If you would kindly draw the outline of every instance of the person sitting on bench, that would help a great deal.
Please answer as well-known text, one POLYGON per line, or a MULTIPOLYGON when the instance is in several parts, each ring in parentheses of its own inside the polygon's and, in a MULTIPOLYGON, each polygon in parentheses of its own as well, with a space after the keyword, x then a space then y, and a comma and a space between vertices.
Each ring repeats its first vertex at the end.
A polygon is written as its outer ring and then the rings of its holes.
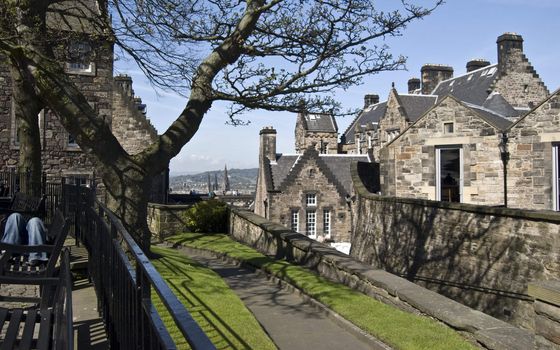
MULTIPOLYGON (((47 231, 41 219, 37 217, 31 218, 26 224, 24 217, 19 213, 12 213, 7 219, 3 236, 1 240, 4 243, 19 245, 40 245, 45 244, 46 231, 47 231)), ((28 264, 32 266, 38 266, 48 261, 46 252, 34 253, 29 253, 28 264)))

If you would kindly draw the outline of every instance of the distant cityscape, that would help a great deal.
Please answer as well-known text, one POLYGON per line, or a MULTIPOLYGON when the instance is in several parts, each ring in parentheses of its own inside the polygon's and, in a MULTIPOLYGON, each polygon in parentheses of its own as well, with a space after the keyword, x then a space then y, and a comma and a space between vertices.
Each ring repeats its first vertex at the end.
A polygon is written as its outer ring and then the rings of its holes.
MULTIPOLYGON (((171 193, 185 194, 188 193, 205 194, 212 190, 218 193, 222 193, 225 190, 224 185, 224 170, 215 170, 195 174, 185 175, 170 176, 169 182, 169 189, 171 193)), ((249 169, 227 169, 227 173, 229 184, 229 192, 232 194, 250 194, 254 193, 257 179, 258 168, 253 168, 249 169)))

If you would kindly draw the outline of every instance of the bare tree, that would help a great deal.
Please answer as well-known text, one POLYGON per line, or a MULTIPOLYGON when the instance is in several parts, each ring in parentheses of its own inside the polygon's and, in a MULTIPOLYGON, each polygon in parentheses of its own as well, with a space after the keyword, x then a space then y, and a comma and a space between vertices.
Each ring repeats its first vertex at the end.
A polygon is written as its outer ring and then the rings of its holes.
MULTIPOLYGON (((101 0, 101 11, 80 16, 62 4, 81 1, 35 0, 4 0, 2 32, 15 34, 0 37, 0 48, 32 88, 31 95, 57 113, 64 126, 76 139, 81 148, 97 160, 102 178, 112 198, 111 207, 144 246, 149 247, 149 234, 146 223, 147 209, 147 195, 152 177, 166 169, 170 161, 193 136, 214 101, 231 101, 230 117, 235 124, 239 114, 252 109, 298 112, 302 110, 340 112, 340 106, 332 97, 332 92, 360 83, 363 77, 378 72, 404 68, 405 57, 393 57, 387 46, 382 44, 385 37, 401 35, 407 24, 430 14, 443 0, 434 0, 428 9, 406 1, 394 2, 395 8, 382 10, 374 5, 374 1, 346 0, 222 0, 110 0, 107 12, 101 0), (84 96, 65 73, 51 45, 39 44, 61 39, 55 33, 68 33, 61 29, 41 30, 50 16, 60 16, 59 25, 81 23, 90 37, 117 45, 126 54, 133 58, 155 86, 176 91, 186 97, 186 106, 169 128, 141 153, 132 156, 123 149, 106 124, 91 107, 84 96)), ((75 7, 81 11, 88 6, 75 7)))

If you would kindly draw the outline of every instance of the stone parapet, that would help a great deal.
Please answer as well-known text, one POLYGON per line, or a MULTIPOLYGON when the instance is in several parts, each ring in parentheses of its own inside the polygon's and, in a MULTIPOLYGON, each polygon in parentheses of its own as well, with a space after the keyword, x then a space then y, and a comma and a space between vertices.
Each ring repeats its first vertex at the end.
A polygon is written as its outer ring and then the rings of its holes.
POLYGON ((164 240, 167 237, 181 232, 185 230, 186 224, 183 217, 184 214, 192 205, 169 205, 150 203, 148 205, 148 226, 154 238, 160 241, 164 240))
POLYGON ((560 281, 541 281, 528 284, 528 294, 535 299, 534 305, 535 315, 535 328, 537 347, 540 349, 560 349, 560 281))
POLYGON ((352 173, 357 198, 353 204, 354 218, 351 256, 374 267, 386 270, 415 282, 464 304, 521 327, 532 330, 535 326, 535 314, 531 297, 527 293, 527 285, 534 280, 556 280, 560 274, 560 214, 553 212, 515 209, 407 198, 387 197, 368 192, 359 177, 357 169, 353 166, 352 173))
POLYGON ((466 333, 476 340, 482 347, 490 349, 534 349, 534 336, 528 332, 468 307, 383 270, 374 268, 334 249, 326 245, 310 239, 283 226, 272 222, 247 210, 232 208, 230 212, 229 233, 236 239, 257 249, 262 253, 285 259, 311 268, 324 277, 349 286, 381 301, 409 312, 431 316, 459 331, 466 333))

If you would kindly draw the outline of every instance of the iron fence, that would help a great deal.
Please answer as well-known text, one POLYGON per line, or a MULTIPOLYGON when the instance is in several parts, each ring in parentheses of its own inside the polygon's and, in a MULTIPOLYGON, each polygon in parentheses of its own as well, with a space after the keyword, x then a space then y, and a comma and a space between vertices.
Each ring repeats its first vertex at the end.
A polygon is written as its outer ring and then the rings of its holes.
POLYGON ((73 209, 76 217, 76 236, 83 244, 89 252, 89 272, 98 296, 98 303, 108 334, 111 349, 176 349, 175 344, 157 311, 152 301, 152 292, 155 291, 192 349, 215 349, 213 344, 173 293, 142 250, 116 216, 95 198, 95 193, 91 188, 67 185, 64 188, 64 208, 73 209))

